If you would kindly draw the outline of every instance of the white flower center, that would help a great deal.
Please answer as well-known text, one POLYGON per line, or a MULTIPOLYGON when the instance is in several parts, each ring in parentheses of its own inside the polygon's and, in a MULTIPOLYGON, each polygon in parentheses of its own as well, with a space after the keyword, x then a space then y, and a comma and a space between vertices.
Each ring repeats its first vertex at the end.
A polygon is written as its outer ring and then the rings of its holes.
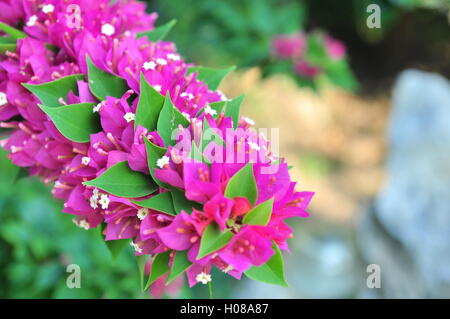
POLYGON ((98 202, 101 206, 103 210, 108 209, 110 202, 108 195, 104 194, 102 194, 99 201, 98 202))
POLYGON ((257 143, 250 141, 248 143, 251 149, 254 150, 260 151, 261 148, 260 147, 257 143))
POLYGON ((129 112, 125 114, 124 117, 124 118, 127 122, 128 123, 135 120, 135 114, 130 112, 129 112))
POLYGON ((98 112, 99 112, 100 108, 102 107, 102 103, 98 103, 94 108, 93 106, 93 113, 98 112))
POLYGON ((149 211, 147 208, 140 208, 137 213, 137 217, 141 220, 142 220, 148 215, 149 211))
POLYGON ((51 4, 46 4, 48 5, 44 5, 42 8, 43 13, 47 14, 53 12, 54 10, 54 6, 51 4))
POLYGON ((95 188, 93 191, 93 195, 90 198, 90 205, 93 209, 97 209, 98 207, 98 200, 99 194, 98 189, 95 188))
POLYGON ((86 156, 84 156, 83 158, 82 156, 81 163, 86 166, 89 165, 90 161, 90 158, 86 156))
POLYGON ((180 56, 176 54, 170 53, 168 55, 167 53, 167 58, 174 61, 178 61, 180 60, 180 56))
POLYGON ((0 92, 0 106, 2 106, 8 103, 7 97, 5 93, 4 92, 0 92))
POLYGON ((207 283, 212 281, 211 275, 209 274, 207 274, 203 272, 199 274, 196 277, 196 279, 197 281, 202 283, 203 284, 207 284, 207 283))
POLYGON ((166 165, 169 164, 169 158, 168 156, 165 156, 161 157, 161 158, 157 160, 157 166, 161 168, 162 168, 166 165))
POLYGON ((253 121, 251 118, 246 117, 242 117, 242 120, 249 125, 253 126, 254 125, 255 125, 254 119, 253 121))
POLYGON ((115 29, 114 26, 108 23, 102 25, 101 32, 106 35, 109 36, 113 35, 115 33, 115 29))
POLYGON ((229 265, 221 271, 225 272, 223 273, 228 273, 230 271, 234 269, 231 265, 229 265))
POLYGON ((36 21, 37 23, 38 17, 36 15, 32 15, 28 20, 26 24, 26 25, 30 27, 35 25, 36 21))
POLYGON ((191 118, 189 114, 185 112, 180 113, 187 119, 190 120, 191 118))
POLYGON ((191 93, 184 92, 180 94, 180 97, 185 98, 185 97, 189 100, 190 100, 194 99, 194 95, 191 93))
POLYGON ((225 96, 223 92, 219 91, 216 92, 219 94, 219 95, 222 101, 228 101, 229 99, 225 96))
POLYGON ((144 62, 143 67, 146 70, 150 70, 148 69, 155 70, 156 64, 154 61, 146 61, 148 62, 144 62))
POLYGON ((130 245, 134 248, 135 252, 140 253, 142 253, 142 249, 140 248, 138 244, 137 244, 132 241, 131 243, 130 241, 130 245))
POLYGON ((204 111, 207 115, 208 114, 212 116, 215 116, 217 113, 217 111, 213 109, 208 105, 206 105, 204 111))
POLYGON ((167 61, 165 59, 161 58, 157 58, 156 61, 156 63, 162 65, 166 65, 167 63, 167 61))
POLYGON ((86 221, 88 220, 82 219, 79 220, 77 219, 76 218, 72 220, 74 223, 74 224, 83 229, 88 230, 89 230, 90 226, 88 222, 86 221))

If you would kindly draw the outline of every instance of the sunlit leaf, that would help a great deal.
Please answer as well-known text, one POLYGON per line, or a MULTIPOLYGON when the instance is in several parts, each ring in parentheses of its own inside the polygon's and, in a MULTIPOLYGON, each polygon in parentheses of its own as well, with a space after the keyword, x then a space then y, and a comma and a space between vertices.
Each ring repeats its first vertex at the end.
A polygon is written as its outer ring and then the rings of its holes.
POLYGON ((60 78, 54 81, 37 84, 29 84, 23 83, 22 85, 35 95, 45 106, 52 107, 61 106, 60 99, 66 100, 68 93, 72 91, 76 95, 78 95, 78 86, 77 81, 84 79, 84 75, 80 74, 76 74, 60 78))
POLYGON ((79 104, 74 104, 56 107, 49 107, 41 104, 37 104, 51 119, 54 124, 60 132, 63 135, 70 140, 76 142, 81 143, 90 142, 90 135, 99 132, 101 129, 97 112, 94 114, 92 110, 94 103, 81 103, 79 104))

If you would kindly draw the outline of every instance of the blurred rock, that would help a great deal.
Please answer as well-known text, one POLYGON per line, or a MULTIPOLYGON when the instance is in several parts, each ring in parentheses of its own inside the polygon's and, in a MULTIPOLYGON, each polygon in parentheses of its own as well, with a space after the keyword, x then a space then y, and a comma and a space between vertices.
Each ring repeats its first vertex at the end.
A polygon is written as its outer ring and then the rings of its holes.
POLYGON ((356 251, 352 229, 321 222, 317 220, 312 221, 310 226, 306 231, 304 223, 300 223, 295 236, 290 242, 291 254, 284 253, 286 278, 289 285, 288 288, 248 280, 241 283, 240 287, 232 297, 236 298, 272 298, 276 299, 297 298, 346 298, 354 296, 357 291, 359 282, 363 276, 360 271, 361 265, 357 264, 356 251))
POLYGON ((361 293, 361 297, 414 298, 433 298, 450 297, 450 82, 437 74, 409 70, 401 73, 393 92, 392 111, 388 131, 389 148, 386 162, 387 180, 382 190, 365 216, 360 226, 359 241, 361 251, 367 264, 375 263, 381 266, 381 289, 366 289, 361 293))

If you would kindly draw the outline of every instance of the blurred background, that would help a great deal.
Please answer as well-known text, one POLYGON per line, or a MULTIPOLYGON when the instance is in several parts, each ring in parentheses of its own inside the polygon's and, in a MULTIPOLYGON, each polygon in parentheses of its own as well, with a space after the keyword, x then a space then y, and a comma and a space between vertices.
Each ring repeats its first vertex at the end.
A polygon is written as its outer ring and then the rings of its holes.
MULTIPOLYGON (((214 274, 213 289, 217 298, 355 298, 418 297, 450 298, 450 0, 320 0, 150 0, 147 10, 159 12, 158 24, 176 18, 177 24, 168 36, 188 61, 210 67, 238 66, 238 70, 225 80, 220 89, 230 98, 246 93, 242 114, 254 120, 259 128, 280 128, 280 152, 294 168, 290 171, 294 180, 298 181, 298 189, 317 192, 310 207, 311 218, 291 221, 296 232, 290 243, 291 253, 286 255, 286 269, 289 288, 275 287, 243 279, 239 282, 218 273, 214 274), (382 286, 371 290, 367 285, 367 267, 371 264, 380 265, 382 286), (366 10, 371 3, 380 7, 381 28, 368 28, 367 20, 371 13, 366 10)), ((48 188, 35 179, 21 178, 11 187, 12 169, 1 152, 0 160, 0 298, 136 298, 149 297, 140 293, 137 267, 131 249, 127 249, 113 262, 97 230, 86 231, 73 226, 71 216, 61 213, 62 204, 52 199, 48 188), (82 271, 82 289, 69 289, 66 285, 66 264, 79 264, 82 271)), ((207 298, 206 286, 197 285, 193 290, 182 288, 175 296, 182 298, 207 298)))

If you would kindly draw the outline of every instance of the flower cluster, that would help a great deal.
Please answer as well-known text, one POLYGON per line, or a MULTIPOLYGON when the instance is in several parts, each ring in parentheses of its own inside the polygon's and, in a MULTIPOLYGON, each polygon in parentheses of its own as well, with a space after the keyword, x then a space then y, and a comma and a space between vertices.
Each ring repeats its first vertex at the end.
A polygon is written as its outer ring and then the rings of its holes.
POLYGON ((277 60, 290 62, 291 69, 297 76, 310 81, 315 79, 320 75, 326 75, 329 71, 329 64, 336 64, 342 62, 346 56, 346 49, 344 44, 340 41, 335 39, 328 35, 320 33, 305 34, 301 32, 287 35, 278 35, 272 39, 272 54, 277 60))
POLYGON ((174 43, 160 41, 170 24, 154 29, 155 14, 146 14, 144 5, 136 1, 76 0, 0 0, 0 28, 4 35, 0 44, 0 127, 10 129, 7 138, 0 141, 15 165, 26 168, 31 175, 38 175, 44 182, 53 184, 53 197, 64 200, 64 212, 75 216, 74 223, 85 230, 101 226, 106 241, 129 240, 137 256, 153 256, 148 284, 172 283, 185 271, 191 286, 199 282, 205 284, 211 280, 210 270, 212 265, 239 279, 244 272, 251 278, 285 285, 284 275, 279 267, 280 250, 288 250, 287 239, 293 236, 285 221, 288 217, 307 217, 306 208, 312 196, 311 192, 296 192, 285 161, 271 154, 266 138, 252 129, 253 120, 239 116, 240 97, 229 101, 216 87, 229 70, 217 70, 188 65, 177 52, 174 43), (267 280, 263 265, 276 277, 267 280))

